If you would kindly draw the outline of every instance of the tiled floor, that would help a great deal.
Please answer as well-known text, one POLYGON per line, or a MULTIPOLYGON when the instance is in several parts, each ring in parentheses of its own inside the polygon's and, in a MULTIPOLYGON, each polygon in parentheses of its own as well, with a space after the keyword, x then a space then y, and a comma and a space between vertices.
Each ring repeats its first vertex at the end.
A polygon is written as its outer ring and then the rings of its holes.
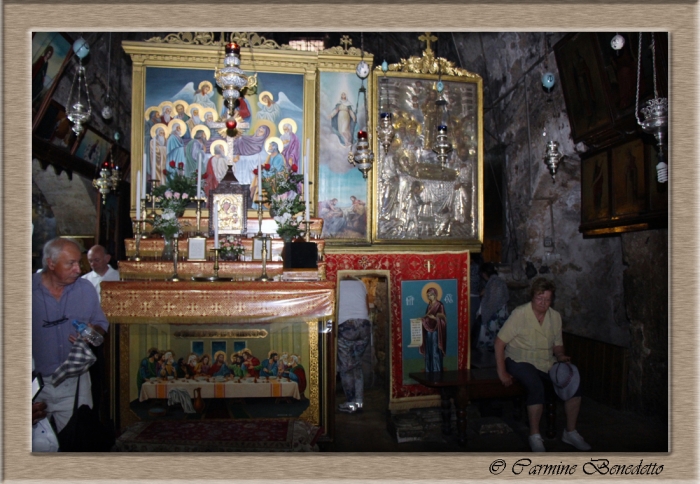
MULTIPOLYGON (((397 415, 391 416, 387 412, 388 400, 386 391, 378 381, 375 386, 366 390, 364 412, 356 414, 347 414, 336 411, 336 431, 334 441, 321 444, 321 450, 329 452, 530 452, 527 440, 529 432, 524 411, 523 421, 513 420, 512 401, 498 400, 469 405, 467 445, 463 447, 458 446, 453 412, 452 435, 442 435, 438 409, 425 409, 410 412, 402 418, 420 422, 425 430, 420 441, 398 443, 394 431, 390 432, 387 424, 391 418, 397 419, 397 415)), ((584 396, 577 428, 595 452, 668 452, 668 424, 660 419, 617 410, 598 403, 584 396)), ((563 403, 559 402, 557 413, 557 439, 545 439, 545 447, 552 452, 577 452, 573 447, 561 441, 561 433, 565 425, 563 403)), ((345 400, 340 391, 336 397, 338 403, 345 400)))

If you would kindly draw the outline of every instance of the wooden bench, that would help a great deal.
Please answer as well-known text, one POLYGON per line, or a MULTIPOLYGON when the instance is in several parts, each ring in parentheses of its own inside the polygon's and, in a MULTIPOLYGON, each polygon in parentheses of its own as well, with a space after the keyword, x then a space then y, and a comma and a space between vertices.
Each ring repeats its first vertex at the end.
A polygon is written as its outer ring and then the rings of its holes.
MULTIPOLYGON (((525 387, 517 381, 509 387, 505 387, 499 379, 495 368, 478 369, 458 370, 438 372, 422 372, 410 373, 409 376, 424 386, 440 389, 443 424, 442 430, 445 435, 450 435, 450 398, 454 399, 456 409, 459 445, 466 445, 467 414, 466 409, 471 400, 502 398, 515 398, 520 399, 527 394, 525 387)), ((546 434, 547 438, 554 438, 556 434, 555 422, 556 418, 556 400, 551 384, 547 390, 548 396, 545 406, 544 415, 547 427, 546 434)), ((520 411, 520 405, 516 405, 516 411, 520 411)))

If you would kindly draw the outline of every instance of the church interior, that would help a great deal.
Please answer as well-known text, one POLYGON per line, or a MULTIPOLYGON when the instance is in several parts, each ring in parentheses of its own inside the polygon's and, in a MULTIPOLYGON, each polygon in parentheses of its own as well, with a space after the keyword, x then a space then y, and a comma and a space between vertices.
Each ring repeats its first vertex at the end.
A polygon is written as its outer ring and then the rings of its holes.
MULTIPOLYGON (((491 262, 508 288, 507 313, 530 301, 530 283, 542 276, 557 287, 552 307, 561 314, 564 346, 580 372, 582 400, 578 429, 597 452, 669 452, 669 175, 674 170, 668 152, 669 41, 667 32, 381 32, 32 32, 31 271, 41 270, 43 244, 56 237, 73 238, 83 249, 82 272, 91 272, 86 253, 94 244, 104 246, 121 280, 101 283, 102 308, 111 326, 93 375, 95 404, 103 424, 115 430, 114 452, 529 452, 522 394, 505 394, 498 381, 493 347, 478 345, 487 329, 478 312, 485 284, 479 266, 491 262), (368 290, 371 339, 362 357, 364 411, 346 414, 337 408, 345 399, 337 366, 340 280, 361 280, 368 290), (410 375, 426 374, 420 323, 430 286, 447 309, 447 341, 440 369, 490 376, 491 386, 468 397, 420 382, 410 375), (139 377, 153 350, 184 368, 190 356, 206 366, 248 364, 275 365, 274 378, 251 373, 206 377, 159 376, 139 377)), ((554 435, 564 427, 564 403, 558 400, 552 420, 554 435)), ((544 441, 552 452, 576 452, 556 437, 544 441)))

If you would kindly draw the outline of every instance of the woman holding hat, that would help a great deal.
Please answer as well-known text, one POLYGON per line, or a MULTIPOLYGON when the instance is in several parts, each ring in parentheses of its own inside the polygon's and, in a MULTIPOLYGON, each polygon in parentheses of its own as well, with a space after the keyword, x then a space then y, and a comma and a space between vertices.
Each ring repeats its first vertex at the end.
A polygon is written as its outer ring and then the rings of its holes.
MULTIPOLYGON (((554 298, 555 288, 554 284, 546 278, 540 277, 533 281, 530 292, 531 301, 516 308, 505 323, 496 338, 494 346, 498 376, 505 386, 510 386, 515 378, 528 389, 527 408, 530 430, 529 445, 534 452, 542 452, 546 451, 539 429, 545 399, 544 383, 552 381, 549 371, 556 362, 568 363, 571 358, 565 355, 562 336, 562 325, 560 313, 550 307, 554 298)), ((568 397, 565 401, 566 427, 561 440, 572 445, 579 450, 589 450, 590 447, 576 431, 576 423, 581 403, 580 386, 572 394, 572 385, 562 395, 568 397)), ((569 369, 575 371, 574 365, 568 365, 569 369)), ((572 379, 568 379, 569 384, 577 383, 572 379)), ((555 379, 558 372, 554 372, 555 379)))

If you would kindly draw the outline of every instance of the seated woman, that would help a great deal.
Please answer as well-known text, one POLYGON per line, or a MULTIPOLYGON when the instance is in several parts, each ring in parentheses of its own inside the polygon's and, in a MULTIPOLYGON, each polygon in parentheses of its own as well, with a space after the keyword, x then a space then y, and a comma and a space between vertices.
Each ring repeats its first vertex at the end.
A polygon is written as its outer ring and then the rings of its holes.
MULTIPOLYGON (((528 389, 527 408, 530 430, 529 444, 533 452, 546 452, 540 432, 539 427, 545 400, 544 382, 551 382, 549 371, 555 362, 569 362, 571 358, 565 355, 562 336, 562 323, 560 313, 550 307, 554 298, 555 288, 554 284, 541 276, 533 281, 530 292, 531 301, 516 308, 505 323, 496 338, 494 345, 498 377, 505 386, 510 386, 515 378, 528 389)), ((562 441, 572 445, 579 450, 587 450, 591 448, 575 429, 581 402, 580 386, 571 398, 565 401, 566 429, 563 433, 562 441)))

